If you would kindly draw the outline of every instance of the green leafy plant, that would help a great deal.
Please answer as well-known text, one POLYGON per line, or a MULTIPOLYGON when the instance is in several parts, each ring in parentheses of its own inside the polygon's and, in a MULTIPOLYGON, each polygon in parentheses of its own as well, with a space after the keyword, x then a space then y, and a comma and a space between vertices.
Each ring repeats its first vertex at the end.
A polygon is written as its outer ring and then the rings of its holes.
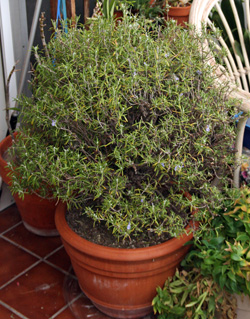
POLYGON ((242 163, 241 168, 241 181, 243 185, 245 185, 249 186, 250 184, 250 170, 248 161, 246 161, 242 163))
POLYGON ((164 17, 164 0, 155 0, 152 5, 148 0, 125 0, 121 1, 113 0, 105 0, 101 2, 97 2, 95 7, 94 12, 90 20, 90 21, 96 18, 97 15, 103 15, 106 19, 117 18, 121 19, 124 6, 126 7, 131 14, 137 14, 152 20, 155 22, 163 24, 164 22, 163 15, 164 17))
POLYGON ((191 269, 194 267, 200 268, 202 276, 213 276, 214 280, 218 283, 220 287, 231 293, 250 295, 250 192, 249 188, 245 187, 241 190, 235 190, 232 198, 224 202, 223 209, 218 211, 217 214, 211 222, 211 229, 201 234, 201 239, 194 240, 194 247, 187 256, 182 265, 187 269, 191 269))
POLYGON ((145 0, 132 0, 131 3, 132 5, 131 10, 134 12, 138 12, 138 14, 146 17, 146 18, 158 21, 162 23, 161 18, 163 18, 164 14, 164 0, 156 0, 152 3, 149 2, 151 1, 145 0))
POLYGON ((106 19, 111 19, 113 17, 116 5, 117 5, 117 1, 115 0, 103 0, 102 5, 102 10, 103 14, 106 19))
POLYGON ((163 28, 140 16, 132 16, 124 10, 123 18, 120 22, 100 16, 92 20, 88 30, 71 26, 66 34, 59 30, 49 43, 46 56, 35 50, 37 64, 34 71, 32 83, 33 96, 18 98, 22 115, 22 123, 19 136, 13 145, 14 161, 9 165, 13 175, 12 191, 22 196, 25 192, 36 192, 43 196, 52 196, 82 209, 96 223, 102 223, 113 232, 116 237, 129 239, 133 236, 146 236, 167 234, 171 237, 180 235, 191 217, 190 206, 203 207, 202 216, 220 205, 224 196, 220 189, 213 186, 213 181, 219 176, 221 188, 230 186, 232 179, 232 166, 234 155, 231 150, 231 144, 235 137, 235 127, 232 115, 236 113, 235 101, 228 99, 228 87, 226 82, 218 88, 212 66, 208 64, 209 54, 204 47, 200 52, 205 35, 191 34, 170 22, 163 28), (183 196, 183 190, 192 194, 191 201, 183 196))
POLYGON ((203 277, 199 269, 194 269, 188 272, 184 270, 180 271, 177 270, 173 277, 168 278, 163 288, 158 287, 156 296, 152 302, 154 313, 158 313, 157 319, 178 319, 176 318, 185 319, 215 319, 217 310, 220 310, 220 318, 229 319, 235 318, 236 301, 232 296, 220 288, 218 284, 213 280, 212 276, 203 277))
POLYGON ((214 318, 217 310, 220 314, 220 318, 235 318, 236 301, 232 294, 241 294, 250 295, 250 189, 245 187, 240 190, 236 189, 229 190, 228 199, 223 202, 220 210, 216 211, 203 229, 202 224, 200 231, 196 234, 191 251, 190 251, 182 262, 182 272, 177 270, 175 276, 167 280, 163 289, 157 287, 157 294, 153 301, 153 305, 155 313, 160 313, 158 319, 165 318, 190 318, 194 319, 203 318, 214 318))

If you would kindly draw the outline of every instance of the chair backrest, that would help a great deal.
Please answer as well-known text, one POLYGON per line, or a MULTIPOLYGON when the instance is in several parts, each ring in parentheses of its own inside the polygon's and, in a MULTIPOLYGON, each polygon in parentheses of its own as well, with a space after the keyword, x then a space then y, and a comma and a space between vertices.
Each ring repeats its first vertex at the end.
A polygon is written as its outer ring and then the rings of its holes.
POLYGON ((232 81, 236 82, 238 87, 245 91, 250 92, 250 61, 249 63, 250 55, 250 15, 249 0, 245 0, 243 4, 242 4, 241 0, 194 0, 191 7, 189 23, 195 25, 199 30, 204 22, 214 31, 218 26, 222 33, 219 39, 218 47, 223 47, 227 52, 227 57, 224 58, 224 63, 232 81))
POLYGON ((216 26, 222 31, 221 35, 216 43, 218 49, 224 48, 227 52, 223 65, 218 65, 212 53, 210 63, 215 63, 217 67, 214 69, 220 74, 224 75, 219 79, 224 81, 223 76, 230 79, 233 87, 237 86, 237 90, 232 90, 231 96, 241 100, 240 109, 245 115, 240 118, 237 125, 238 131, 235 143, 235 155, 234 186, 240 187, 240 169, 245 127, 250 109, 250 65, 249 61, 250 57, 250 15, 249 0, 235 0, 193 0, 190 12, 189 23, 196 26, 197 31, 202 29, 204 24, 212 30, 216 30, 216 26), (227 71, 225 74, 225 68, 227 71))

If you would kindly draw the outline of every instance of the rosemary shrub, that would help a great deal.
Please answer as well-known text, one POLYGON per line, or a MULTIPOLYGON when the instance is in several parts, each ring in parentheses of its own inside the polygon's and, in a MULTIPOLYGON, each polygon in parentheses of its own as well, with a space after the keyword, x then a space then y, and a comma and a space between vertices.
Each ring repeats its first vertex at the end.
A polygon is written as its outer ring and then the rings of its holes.
POLYGON ((22 116, 20 134, 12 149, 16 159, 10 165, 13 171, 12 191, 22 196, 26 192, 38 192, 42 196, 53 196, 72 205, 80 206, 94 222, 104 222, 119 239, 146 232, 161 234, 167 232, 171 236, 179 236, 190 217, 190 201, 182 195, 184 189, 192 195, 192 203, 203 208, 202 213, 211 211, 215 205, 220 205, 222 194, 211 182, 219 176, 221 188, 231 185, 233 155, 232 146, 236 134, 232 115, 236 113, 235 102, 227 98, 229 93, 227 83, 216 87, 212 66, 207 65, 208 53, 202 46, 205 36, 187 32, 171 21, 163 28, 142 17, 132 16, 124 12, 123 21, 109 21, 100 15, 92 21, 88 28, 71 26, 66 34, 59 29, 48 43, 45 55, 34 48, 37 61, 32 82, 33 97, 19 97, 22 116))

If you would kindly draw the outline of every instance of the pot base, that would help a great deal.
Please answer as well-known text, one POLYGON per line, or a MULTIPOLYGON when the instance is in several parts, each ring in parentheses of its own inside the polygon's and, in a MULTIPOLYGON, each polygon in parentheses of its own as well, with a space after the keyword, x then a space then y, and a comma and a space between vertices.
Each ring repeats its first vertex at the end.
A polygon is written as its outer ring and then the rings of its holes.
MULTIPOLYGON (((79 286, 79 282, 75 280, 74 275, 73 269, 71 268, 68 270, 69 274, 65 277, 63 287, 64 297, 67 304, 69 304, 69 308, 76 319, 87 319, 91 318, 104 319, 111 319, 111 316, 108 316, 100 311, 99 310, 82 291, 79 286)), ((155 317, 152 312, 151 314, 145 316, 141 319, 154 319, 155 317)))
POLYGON ((26 229, 33 233, 37 235, 46 237, 53 236, 60 236, 56 228, 54 218, 56 206, 56 201, 51 201, 47 199, 43 199, 34 194, 25 194, 23 201, 17 194, 14 194, 14 198, 19 212, 21 216, 23 223, 26 229))
MULTIPOLYGON (((136 319, 143 318, 146 316, 150 315, 153 311, 152 306, 145 305, 145 307, 135 309, 135 307, 131 307, 131 309, 127 306, 125 310, 123 307, 117 307, 117 309, 114 308, 114 305, 109 305, 108 303, 104 304, 100 304, 99 302, 95 302, 96 298, 85 293, 85 294, 91 301, 96 308, 103 313, 108 316, 112 318, 121 319, 136 319)), ((80 284, 79 285, 80 289, 83 291, 80 284)))
POLYGON ((23 224, 26 229, 36 235, 42 236, 45 237, 52 237, 59 236, 57 229, 41 229, 34 227, 30 225, 24 221, 23 220, 23 224))
POLYGON ((110 317, 118 319, 136 319, 143 318, 151 313, 152 313, 152 307, 147 307, 142 309, 130 310, 132 311, 128 310, 116 309, 118 310, 111 309, 107 307, 103 306, 97 304, 92 301, 94 306, 103 313, 110 317))

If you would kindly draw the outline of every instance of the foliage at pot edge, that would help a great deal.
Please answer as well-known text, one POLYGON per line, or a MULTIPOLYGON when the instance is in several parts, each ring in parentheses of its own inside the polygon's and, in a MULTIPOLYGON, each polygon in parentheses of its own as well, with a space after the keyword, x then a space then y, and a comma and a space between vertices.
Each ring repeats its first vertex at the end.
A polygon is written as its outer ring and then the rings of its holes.
POLYGON ((236 302, 234 298, 220 288, 218 284, 213 280, 212 276, 203 277, 199 269, 194 269, 188 272, 184 270, 180 271, 177 270, 173 277, 168 278, 163 288, 158 287, 156 296, 152 302, 154 313, 158 313, 157 319, 214 319, 217 311, 219 310, 222 319, 235 319, 236 302))
POLYGON ((221 288, 231 293, 250 295, 250 189, 245 187, 240 190, 235 190, 232 198, 224 202, 224 209, 218 211, 216 216, 211 220, 210 231, 202 232, 200 238, 195 238, 193 248, 186 257, 182 264, 185 269, 191 269, 194 267, 200 268, 202 276, 212 276, 214 280, 218 283, 221 288))

